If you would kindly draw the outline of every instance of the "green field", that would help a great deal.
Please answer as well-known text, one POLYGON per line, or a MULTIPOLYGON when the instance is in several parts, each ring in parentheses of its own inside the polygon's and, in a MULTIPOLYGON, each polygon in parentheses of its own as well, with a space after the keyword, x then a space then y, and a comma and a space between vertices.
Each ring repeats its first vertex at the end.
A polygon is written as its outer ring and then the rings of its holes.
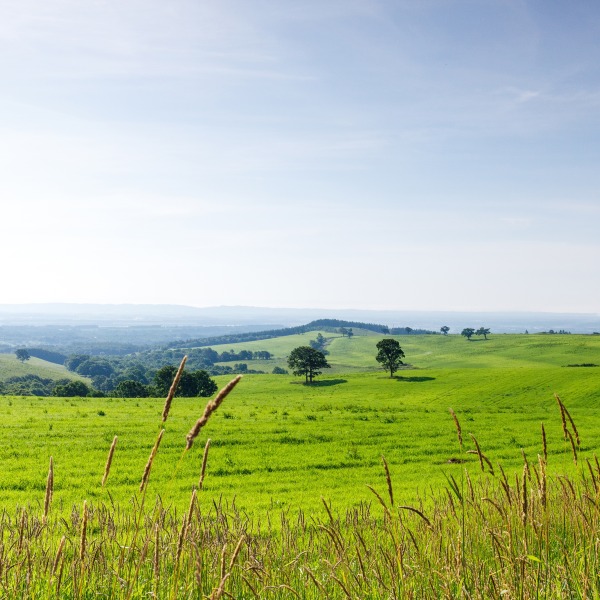
POLYGON ((4 381, 9 378, 14 377, 21 377, 27 375, 36 375, 42 378, 55 379, 69 379, 86 381, 86 379, 78 375, 67 370, 64 366, 49 362, 33 357, 22 363, 18 360, 14 354, 0 354, 0 381, 4 381))
MULTIPOLYGON (((549 366, 558 367, 573 364, 591 363, 600 364, 600 336, 580 335, 504 335, 491 335, 487 341, 479 338, 468 341, 457 335, 442 336, 437 335, 386 336, 398 340, 406 355, 405 362, 416 368, 532 368, 549 366)), ((328 359, 333 368, 325 374, 372 371, 381 369, 375 359, 377 342, 384 336, 370 332, 349 339, 326 331, 320 332, 330 341, 326 349, 330 352, 328 359)), ((248 367, 270 371, 274 365, 285 367, 287 354, 295 347, 306 344, 320 333, 315 331, 307 334, 214 347, 219 350, 269 350, 275 357, 270 361, 248 361, 248 367)))
MULTIPOLYGON (((469 342, 458 336, 411 336, 398 338, 413 369, 402 370, 394 380, 376 368, 374 347, 380 336, 331 339, 328 357, 334 368, 325 372, 312 387, 291 376, 247 375, 208 423, 193 449, 184 455, 185 435, 203 410, 205 399, 175 399, 150 480, 149 497, 159 494, 165 504, 184 506, 199 475, 203 444, 207 437, 213 439, 202 503, 214 498, 235 499, 238 507, 252 516, 263 516, 272 508, 322 510, 321 497, 328 499, 338 512, 373 498, 366 485, 385 486, 380 455, 387 457, 398 497, 409 503, 426 490, 446 484, 446 475, 460 475, 462 467, 447 460, 461 457, 474 476, 480 470, 477 456, 460 453, 448 407, 454 408, 462 424, 467 449, 474 448, 468 435, 473 432, 490 461, 511 471, 522 468, 521 447, 533 461, 541 451, 540 423, 544 422, 548 437, 550 473, 573 470, 570 445, 562 440, 560 415, 553 394, 558 393, 568 407, 581 434, 583 457, 599 451, 600 368, 566 368, 564 364, 600 363, 600 338, 592 336, 496 335, 486 342, 469 342)), ((55 466, 54 510, 70 511, 73 503, 111 501, 126 505, 136 492, 147 459, 159 428, 163 399, 143 399, 0 397, 0 410, 5 428, 0 454, 3 471, 0 480, 0 496, 3 507, 42 504, 49 458, 53 455, 55 466), (114 435, 120 436, 107 488, 99 487, 107 453, 114 435)), ((235 349, 269 349, 283 365, 285 353, 317 334, 233 345, 235 349)), ((218 384, 223 385, 229 378, 219 377, 218 384)))

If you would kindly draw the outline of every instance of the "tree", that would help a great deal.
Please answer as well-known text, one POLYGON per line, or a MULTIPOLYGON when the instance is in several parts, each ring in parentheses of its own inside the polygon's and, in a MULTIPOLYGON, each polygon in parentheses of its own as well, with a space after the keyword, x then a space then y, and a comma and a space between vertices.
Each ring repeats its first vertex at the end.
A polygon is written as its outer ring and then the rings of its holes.
POLYGON ((449 330, 450 330, 449 326, 443 326, 440 328, 440 332, 444 335, 448 335, 449 330))
POLYGON ((125 398, 144 398, 149 396, 148 387, 138 381, 132 380, 123 380, 116 387, 114 393, 116 397, 125 398))
POLYGON ((80 381, 71 381, 62 385, 59 384, 55 386, 52 392, 53 396, 64 397, 77 397, 75 396, 83 397, 87 396, 91 390, 84 382, 80 381))
POLYGON ((294 375, 299 376, 304 375, 307 383, 313 383, 313 378, 321 374, 321 368, 331 368, 323 353, 309 346, 303 346, 293 349, 288 358, 288 366, 291 368, 294 375))
POLYGON ((25 349, 17 349, 15 352, 16 358, 23 363, 26 361, 30 359, 30 355, 28 351, 25 349))
POLYGON ((405 357, 405 355, 400 346, 399 342, 393 339, 384 339, 377 343, 378 354, 376 356, 376 360, 386 369, 390 371, 390 377, 393 377, 394 372, 397 371, 400 365, 404 364, 401 359, 405 357))
POLYGON ((196 396, 203 397, 210 397, 217 391, 218 387, 215 381, 210 376, 208 372, 204 370, 197 370, 191 374, 195 381, 196 385, 196 396))
MULTIPOLYGON (((202 370, 191 372, 183 372, 180 379, 175 395, 179 397, 195 397, 199 396, 206 397, 211 396, 217 389, 217 384, 212 380, 207 372, 202 370)), ((154 385, 157 394, 167 396, 177 370, 176 366, 168 365, 158 370, 154 378, 154 385)))
POLYGON ((471 338, 475 332, 476 331, 472 328, 466 328, 462 330, 461 335, 465 337, 470 341, 471 338))
POLYGON ((483 335, 485 340, 487 340, 487 335, 490 334, 490 329, 488 328, 481 327, 474 333, 479 336, 483 335))

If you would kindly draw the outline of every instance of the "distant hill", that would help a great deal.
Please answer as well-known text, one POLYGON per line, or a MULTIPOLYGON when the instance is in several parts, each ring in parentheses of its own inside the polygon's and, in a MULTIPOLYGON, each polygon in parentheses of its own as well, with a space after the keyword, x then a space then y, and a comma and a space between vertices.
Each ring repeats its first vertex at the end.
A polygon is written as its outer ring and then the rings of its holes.
POLYGON ((600 330, 600 314, 525 312, 472 312, 384 310, 293 308, 276 308, 237 306, 198 307, 163 304, 156 305, 136 304, 57 304, 44 304, 0 305, 0 325, 84 325, 140 326, 144 325, 167 326, 250 326, 264 330, 298 326, 319 319, 338 319, 355 322, 382 323, 391 328, 409 326, 413 328, 437 330, 444 325, 449 326, 454 334, 466 327, 490 327, 495 333, 522 333, 527 329, 530 333, 553 329, 571 331, 575 333, 590 333, 600 330))
POLYGON ((70 372, 63 366, 33 357, 22 363, 18 360, 14 354, 0 354, 0 394, 31 395, 45 396, 49 394, 56 383, 61 380, 77 380, 89 382, 86 378, 70 372))

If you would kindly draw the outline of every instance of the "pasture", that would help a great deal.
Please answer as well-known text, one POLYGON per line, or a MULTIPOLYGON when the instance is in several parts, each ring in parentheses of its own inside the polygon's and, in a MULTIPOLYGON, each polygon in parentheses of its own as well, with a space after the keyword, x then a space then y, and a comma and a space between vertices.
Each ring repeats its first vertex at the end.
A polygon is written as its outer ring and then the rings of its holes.
MULTIPOLYGON (((494 336, 487 342, 469 342, 457 336, 415 336, 399 338, 413 369, 400 371, 392 380, 383 371, 343 372, 343 365, 358 367, 361 360, 369 369, 378 335, 335 339, 329 345, 332 370, 326 370, 313 386, 302 385, 299 377, 275 375, 247 375, 214 416, 191 451, 183 455, 186 433, 204 409, 205 400, 175 398, 150 481, 149 494, 160 494, 164 503, 183 507, 198 476, 204 439, 212 438, 204 498, 236 498, 236 504, 250 515, 263 516, 272 508, 320 510, 322 496, 340 511, 372 499, 366 485, 382 482, 381 455, 387 457, 398 494, 408 502, 431 487, 444 485, 447 475, 461 473, 462 466, 447 461, 459 458, 478 473, 477 456, 460 454, 448 408, 453 407, 461 420, 468 448, 474 448, 468 435, 472 432, 493 464, 501 463, 509 472, 522 466, 521 449, 534 460, 541 449, 540 423, 546 426, 552 470, 572 470, 571 448, 562 439, 560 415, 553 393, 560 394, 581 431, 583 454, 598 452, 600 392, 600 369, 560 366, 575 363, 600 363, 600 339, 590 336, 522 336, 494 336)), ((3 507, 41 503, 49 458, 55 461, 55 506, 66 511, 82 499, 107 500, 127 504, 137 487, 160 424, 163 399, 0 397, 0 410, 6 430, 0 453, 4 468, 0 484, 3 507), (99 487, 108 448, 115 434, 119 440, 107 488, 99 487)), ((291 340, 284 338, 251 343, 258 348, 282 353, 291 340)), ((229 378, 220 377, 220 386, 229 378)))
MULTIPOLYGON (((484 344, 443 337, 401 339, 409 362, 417 368, 401 370, 393 380, 366 364, 362 373, 352 368, 371 355, 377 336, 331 340, 329 358, 335 366, 310 387, 290 375, 247 375, 208 421, 191 450, 185 453, 185 436, 204 408, 205 400, 175 398, 144 493, 138 489, 152 447, 161 428, 162 399, 0 397, 0 410, 5 428, 1 446, 0 587, 5 598, 251 598, 317 598, 598 597, 600 570, 596 549, 600 493, 600 465, 593 455, 598 451, 599 369, 560 365, 600 362, 597 338, 572 336, 551 339, 499 336, 484 344), (116 434, 118 442, 105 488, 100 486, 109 447, 116 434), (205 482, 199 490, 203 445, 208 436, 212 439, 205 482), (560 394, 576 424, 564 421, 553 393, 560 394), (457 413, 465 446, 460 446, 449 406, 457 413), (566 440, 581 436, 581 446, 566 440)), ((284 348, 281 339, 258 349, 284 348)))
POLYGON ((14 354, 0 354, 0 382, 12 377, 20 377, 28 375, 36 375, 42 378, 57 379, 63 379, 61 378, 86 381, 84 378, 67 370, 64 366, 53 363, 33 357, 22 363, 18 360, 14 354))

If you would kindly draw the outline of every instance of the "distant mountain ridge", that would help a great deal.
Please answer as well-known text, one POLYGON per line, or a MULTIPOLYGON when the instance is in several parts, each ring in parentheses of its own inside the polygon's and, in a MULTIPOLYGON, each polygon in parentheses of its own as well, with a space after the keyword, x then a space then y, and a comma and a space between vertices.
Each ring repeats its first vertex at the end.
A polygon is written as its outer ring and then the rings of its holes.
POLYGON ((233 326, 248 325, 264 327, 265 330, 297 326, 319 319, 336 319, 359 322, 382 323, 390 327, 409 327, 437 330, 444 325, 449 326, 452 333, 460 332, 463 327, 490 327, 494 333, 522 333, 526 330, 533 332, 549 330, 566 330, 576 333, 589 333, 600 331, 600 315, 591 313, 498 312, 466 311, 423 311, 352 309, 278 308, 235 306, 199 307, 165 304, 88 304, 43 303, 39 304, 0 304, 0 325, 18 324, 22 325, 95 324, 105 326, 170 325, 174 326, 189 325, 207 326, 222 325, 233 326))

